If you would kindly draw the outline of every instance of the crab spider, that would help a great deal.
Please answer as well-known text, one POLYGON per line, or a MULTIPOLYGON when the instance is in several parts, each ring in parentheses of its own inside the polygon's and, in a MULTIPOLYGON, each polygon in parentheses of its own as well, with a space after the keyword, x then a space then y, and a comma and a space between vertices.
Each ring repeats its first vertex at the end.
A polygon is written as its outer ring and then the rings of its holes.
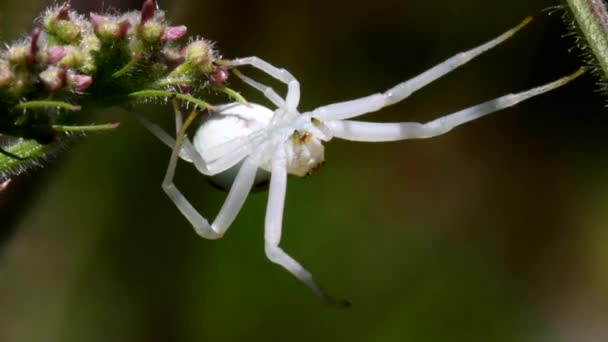
POLYGON ((415 77, 383 92, 353 100, 321 106, 311 111, 300 113, 297 109, 300 97, 299 81, 286 70, 278 68, 257 57, 249 57, 223 62, 230 68, 247 65, 257 68, 287 85, 288 90, 284 99, 271 88, 248 77, 233 69, 234 73, 245 83, 263 93, 277 108, 273 110, 261 105, 252 103, 232 103, 216 107, 198 127, 192 142, 184 135, 198 113, 194 111, 184 122, 175 99, 176 123, 176 140, 158 126, 140 117, 143 124, 158 138, 173 149, 162 187, 169 197, 202 237, 212 239, 221 238, 236 217, 256 180, 258 169, 270 173, 269 193, 265 219, 265 253, 271 261, 281 266, 309 287, 318 296, 333 303, 346 303, 334 300, 323 292, 310 272, 279 247, 288 174, 302 176, 313 174, 324 160, 324 142, 337 138, 354 141, 379 142, 427 138, 443 134, 455 127, 561 86, 583 73, 582 69, 571 75, 523 92, 506 95, 444 116, 426 123, 409 122, 389 123, 373 123, 349 120, 362 115, 379 110, 407 98, 410 94, 508 39, 530 20, 526 19, 521 24, 484 44, 456 55, 415 77), (174 185, 173 180, 178 157, 193 163, 202 174, 213 176, 237 170, 227 198, 212 224, 196 210, 174 185))

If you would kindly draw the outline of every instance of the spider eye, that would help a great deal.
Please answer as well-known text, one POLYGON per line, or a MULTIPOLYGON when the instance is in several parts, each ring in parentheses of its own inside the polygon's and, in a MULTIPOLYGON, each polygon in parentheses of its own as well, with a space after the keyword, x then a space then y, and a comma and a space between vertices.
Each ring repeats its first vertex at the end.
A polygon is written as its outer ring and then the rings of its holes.
POLYGON ((296 144, 307 144, 311 141, 312 137, 312 133, 308 131, 300 132, 302 131, 295 130, 293 134, 292 135, 292 142, 296 144))
MULTIPOLYGON (((218 174, 211 176, 207 178, 209 183, 214 187, 225 192, 229 191, 243 162, 240 162, 228 169, 218 174)), ((257 192, 264 191, 268 190, 270 178, 270 173, 260 168, 258 168, 252 189, 252 191, 257 192)))

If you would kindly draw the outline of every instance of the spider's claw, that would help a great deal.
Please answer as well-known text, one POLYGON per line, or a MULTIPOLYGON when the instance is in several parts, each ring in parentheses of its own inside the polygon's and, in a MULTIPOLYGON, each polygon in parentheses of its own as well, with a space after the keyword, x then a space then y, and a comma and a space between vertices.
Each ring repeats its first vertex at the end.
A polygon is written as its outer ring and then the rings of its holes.
POLYGON ((314 287, 311 287, 315 295, 317 295, 327 306, 335 308, 347 308, 352 306, 351 300, 340 298, 336 298, 328 294, 313 280, 314 287))
POLYGON ((342 309, 351 307, 352 305, 351 301, 346 299, 338 299, 326 296, 323 299, 326 304, 331 307, 336 308, 342 309))

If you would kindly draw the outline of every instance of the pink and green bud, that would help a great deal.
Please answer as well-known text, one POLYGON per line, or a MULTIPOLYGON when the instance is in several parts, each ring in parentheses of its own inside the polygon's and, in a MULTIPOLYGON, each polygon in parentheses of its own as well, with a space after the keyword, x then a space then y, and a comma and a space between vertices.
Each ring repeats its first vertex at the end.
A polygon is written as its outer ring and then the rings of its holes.
POLYGON ((47 63, 52 64, 56 64, 64 58, 66 54, 66 49, 62 46, 56 45, 48 47, 47 50, 47 63))
POLYGON ((182 38, 187 32, 187 27, 183 25, 179 26, 172 26, 166 27, 160 39, 164 42, 176 40, 182 38))
POLYGON ((15 65, 22 66, 27 64, 29 59, 30 51, 30 46, 23 44, 18 44, 20 45, 15 45, 9 48, 8 53, 8 60, 11 65, 15 65))
POLYGON ((214 66, 213 71, 209 74, 208 79, 210 83, 216 85, 220 85, 224 84, 227 80, 229 76, 228 71, 223 67, 218 66, 214 66))
POLYGON ((186 62, 194 66, 200 71, 204 73, 210 73, 213 69, 213 65, 214 57, 213 52, 208 42, 204 40, 198 40, 189 44, 186 48, 185 59, 186 57, 186 62))
POLYGON ((34 64, 35 62, 39 62, 46 63, 46 59, 47 55, 45 50, 43 51, 39 51, 38 40, 41 32, 40 28, 35 28, 31 35, 30 41, 19 44, 15 44, 8 49, 7 58, 10 64, 16 66, 22 66, 34 64))
POLYGON ((38 45, 39 41, 40 35, 42 31, 40 27, 36 26, 33 30, 31 34, 30 47, 29 53, 27 57, 27 61, 30 65, 31 64, 35 63, 36 59, 39 49, 38 45))
POLYGON ((43 20, 43 26, 46 32, 61 42, 69 43, 73 43, 78 41, 81 35, 81 28, 70 19, 70 5, 67 3, 61 7, 47 12, 43 20))
POLYGON ((58 20, 69 20, 69 11, 71 8, 71 6, 68 1, 59 8, 56 14, 56 17, 54 17, 58 20))
POLYGON ((82 65, 83 61, 83 57, 81 52, 79 48, 70 45, 64 46, 59 46, 55 45, 48 48, 47 51, 47 64, 60 64, 65 65, 71 68, 76 68, 82 65))
POLYGON ((138 30, 139 36, 141 40, 147 43, 156 43, 160 42, 163 35, 165 31, 166 26, 162 23, 158 21, 154 20, 149 20, 143 24, 139 26, 138 30))
POLYGON ((126 36, 131 26, 128 20, 118 20, 118 19, 100 15, 94 13, 90 13, 90 17, 94 30, 95 34, 101 39, 107 41, 115 41, 121 39, 126 36))
POLYGON ((74 46, 68 45, 64 46, 65 56, 58 62, 71 68, 77 68, 81 66, 83 62, 83 58, 82 54, 78 48, 74 46))
POLYGON ((156 6, 155 2, 152 0, 145 0, 142 6, 140 20, 140 25, 144 25, 147 22, 152 18, 154 17, 156 6))
POLYGON ((40 78, 49 90, 54 91, 64 87, 67 81, 67 68, 65 65, 57 66, 52 65, 40 73, 40 78))
POLYGON ((89 87, 92 83, 93 81, 92 77, 87 75, 71 74, 68 78, 68 82, 71 89, 74 93, 84 93, 89 87))

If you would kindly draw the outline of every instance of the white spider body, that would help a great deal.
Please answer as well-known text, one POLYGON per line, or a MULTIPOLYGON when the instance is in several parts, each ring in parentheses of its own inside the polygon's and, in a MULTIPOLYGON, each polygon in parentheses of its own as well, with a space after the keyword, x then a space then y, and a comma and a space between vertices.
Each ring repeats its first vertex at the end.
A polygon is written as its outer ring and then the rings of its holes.
POLYGON ((260 168, 270 173, 269 195, 265 219, 265 250, 267 257, 287 270, 324 299, 331 300, 312 278, 311 274, 279 246, 281 238, 283 212, 287 183, 287 174, 302 176, 313 173, 324 160, 323 142, 336 138, 354 141, 376 142, 428 138, 445 133, 457 126, 510 106, 563 85, 581 74, 582 70, 568 77, 520 93, 510 94, 452 113, 426 123, 409 122, 377 123, 348 120, 396 103, 408 97, 412 93, 506 40, 530 20, 526 19, 523 23, 484 44, 454 56, 411 79, 398 84, 384 92, 353 100, 331 104, 300 114, 297 109, 300 96, 299 82, 287 70, 278 68, 256 57, 251 57, 227 61, 225 65, 231 68, 248 64, 287 84, 288 90, 285 99, 278 95, 273 89, 243 75, 235 69, 234 73, 244 82, 263 93, 277 108, 273 111, 261 105, 235 103, 221 106, 205 120, 194 135, 194 145, 185 137, 186 123, 182 129, 182 118, 175 101, 177 139, 173 139, 159 127, 140 117, 141 122, 156 136, 173 150, 162 187, 181 212, 193 226, 196 232, 204 238, 215 239, 222 237, 237 215, 256 181, 260 168), (219 175, 228 170, 238 170, 226 200, 212 224, 200 214, 174 185, 173 180, 178 157, 193 162, 196 168, 205 175, 219 175))
MULTIPOLYGON (((209 114, 197 129, 192 141, 195 148, 206 164, 211 165, 215 162, 233 153, 245 144, 250 144, 251 155, 258 155, 256 159, 258 166, 265 171, 271 172, 271 161, 270 154, 266 151, 274 151, 280 147, 285 150, 286 169, 289 174, 300 176, 310 175, 322 165, 324 158, 324 147, 321 142, 331 139, 320 128, 321 123, 312 119, 309 113, 301 114, 296 111, 287 112, 279 109, 274 112, 264 106, 253 103, 243 104, 232 103, 218 106, 216 111, 209 114)), ((206 175, 216 175, 226 171, 241 161, 234 160, 229 164, 222 164, 222 169, 215 169, 206 175)))
MULTIPOLYGON (((211 113, 202 121, 195 134, 192 141, 195 148, 206 164, 210 165, 230 153, 241 146, 243 141, 249 140, 257 134, 263 132, 270 123, 273 116, 273 112, 265 107, 251 103, 249 107, 238 104, 228 104, 216 107, 217 111, 211 113)), ((237 164, 241 160, 233 160, 232 163, 223 164, 221 168, 212 169, 203 174, 210 175, 215 175, 225 171, 237 164)))

